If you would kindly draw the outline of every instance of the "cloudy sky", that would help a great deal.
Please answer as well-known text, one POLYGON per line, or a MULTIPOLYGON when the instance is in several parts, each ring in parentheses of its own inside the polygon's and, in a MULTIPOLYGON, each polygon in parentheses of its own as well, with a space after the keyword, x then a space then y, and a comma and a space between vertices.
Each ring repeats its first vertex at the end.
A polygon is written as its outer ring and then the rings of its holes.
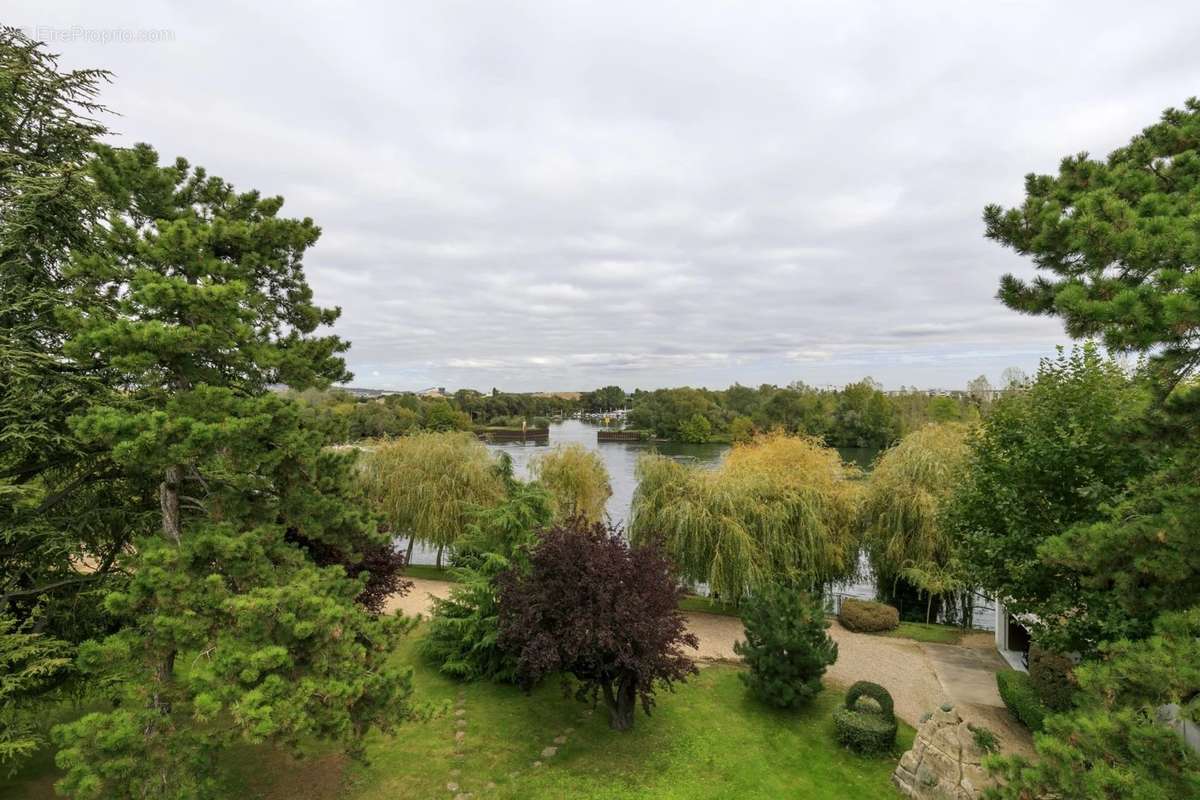
POLYGON ((166 157, 182 155, 241 186, 285 196, 290 214, 315 218, 325 232, 306 262, 319 302, 344 308, 337 331, 354 342, 349 358, 358 386, 418 389, 432 385, 520 390, 784 383, 840 384, 869 374, 887 385, 959 387, 981 372, 995 379, 1010 364, 1030 371, 1064 339, 1059 323, 1010 313, 993 298, 1002 272, 1029 273, 1022 259, 983 239, 980 213, 986 202, 1019 203, 1023 174, 1051 171, 1068 152, 1106 153, 1200 88, 1200 3, 1178 2, 825 2, 411 2, 371 3, 74 2, 9 0, 2 19, 49 40, 68 66, 104 66, 116 74, 105 96, 121 141, 149 141, 166 157))

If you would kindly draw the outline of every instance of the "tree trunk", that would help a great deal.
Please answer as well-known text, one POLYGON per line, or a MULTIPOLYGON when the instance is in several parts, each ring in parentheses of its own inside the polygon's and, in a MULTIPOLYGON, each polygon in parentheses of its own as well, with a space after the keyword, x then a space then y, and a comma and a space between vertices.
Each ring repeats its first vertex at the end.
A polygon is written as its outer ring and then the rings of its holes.
POLYGON ((439 546, 437 553, 436 560, 436 566, 440 569, 442 566, 443 546, 439 546))
POLYGON ((183 475, 183 467, 179 465, 172 465, 166 470, 164 479, 159 488, 160 504, 162 515, 162 528, 165 535, 178 545, 181 538, 181 531, 179 490, 183 475))
POLYGON ((412 557, 415 541, 415 534, 410 534, 410 538, 407 547, 405 566, 411 566, 412 557))
POLYGON ((636 708, 636 680, 631 675, 623 675, 617 682, 615 695, 611 683, 606 684, 602 687, 605 704, 609 711, 609 720, 610 728, 617 731, 626 731, 633 728, 636 708))
POLYGON ((931 619, 933 600, 933 594, 929 592, 927 603, 926 624, 930 623, 931 619))

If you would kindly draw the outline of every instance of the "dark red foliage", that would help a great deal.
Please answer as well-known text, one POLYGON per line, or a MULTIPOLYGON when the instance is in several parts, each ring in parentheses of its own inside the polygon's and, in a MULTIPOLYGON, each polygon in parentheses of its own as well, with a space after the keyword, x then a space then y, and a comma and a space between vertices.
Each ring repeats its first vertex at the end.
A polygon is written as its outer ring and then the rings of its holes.
POLYGON ((363 591, 355 598, 358 603, 374 613, 382 613, 388 596, 405 594, 413 584, 402 575, 406 562, 405 552, 397 550, 391 542, 366 541, 355 543, 353 547, 337 547, 326 542, 309 539, 291 528, 286 534, 287 540, 304 548, 318 566, 342 565, 349 576, 356 577, 364 572, 368 573, 367 583, 363 591))
POLYGON ((529 571, 511 570, 500 577, 500 643, 517 655, 519 679, 528 686, 553 673, 570 673, 582 684, 577 695, 594 703, 600 697, 610 712, 610 725, 617 730, 632 728, 637 699, 648 715, 654 704, 654 692, 698 672, 682 647, 698 648, 697 636, 685 632, 685 618, 676 605, 681 594, 670 563, 655 545, 631 549, 618 532, 601 524, 589 525, 577 522, 543 532, 531 555, 529 571))

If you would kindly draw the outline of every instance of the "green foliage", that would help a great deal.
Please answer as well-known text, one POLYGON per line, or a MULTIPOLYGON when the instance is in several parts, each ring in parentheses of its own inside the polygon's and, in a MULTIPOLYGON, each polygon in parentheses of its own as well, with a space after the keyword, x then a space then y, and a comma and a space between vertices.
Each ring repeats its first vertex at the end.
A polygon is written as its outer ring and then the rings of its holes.
POLYGON ((839 622, 848 630, 865 633, 872 633, 889 631, 897 628, 900 623, 897 609, 893 606, 882 603, 851 598, 844 598, 841 603, 838 614, 839 622))
POLYGON ((1170 800, 1196 796, 1200 789, 1200 759, 1174 731, 1131 709, 1108 712, 1097 708, 1047 718, 1044 733, 1034 736, 1038 759, 1034 764, 1020 757, 991 757, 986 764, 1002 778, 1002 785, 989 789, 983 796, 989 800, 1024 800, 1031 797, 1058 797, 1082 800, 1170 800))
POLYGON ((455 431, 469 431, 472 426, 471 418, 467 413, 455 408, 449 403, 445 401, 435 401, 425 406, 422 422, 422 427, 427 430, 440 432, 455 431))
POLYGON ((1006 670, 996 673, 997 685, 1001 698, 1010 711, 1029 729, 1036 732, 1042 730, 1044 718, 1050 713, 1050 709, 1045 706, 1027 673, 1013 670, 1006 670))
POLYGON ((67 644, 30 631, 31 624, 19 628, 14 620, 0 615, 0 769, 12 774, 20 764, 45 743, 43 726, 38 722, 44 709, 43 693, 57 682, 71 666, 67 644))
POLYGON ((993 731, 983 726, 978 726, 968 723, 975 746, 984 753, 996 753, 999 749, 999 739, 993 731))
POLYGON ((111 624, 98 610, 105 585, 121 580, 113 560, 128 543, 129 518, 112 507, 138 490, 121 479, 103 453, 88 448, 73 434, 68 419, 115 392, 99 371, 63 358, 61 348, 66 332, 57 314, 69 303, 69 287, 62 277, 70 258, 103 248, 102 224, 114 201, 92 174, 105 128, 98 94, 109 75, 101 70, 62 70, 53 54, 15 28, 0 27, 0 610, 23 624, 36 614, 39 628, 51 637, 78 642, 111 624), (75 567, 86 558, 94 570, 84 575, 75 567))
POLYGON ((859 681, 852 685, 846 696, 844 705, 834 711, 833 716, 836 740, 842 745, 859 753, 887 753, 894 747, 898 726, 893 710, 893 702, 891 696, 883 686, 867 681, 859 681), (866 697, 867 703, 860 702, 866 697))
POLYGON ((303 550, 287 540, 289 532, 351 550, 382 541, 349 486, 353 456, 323 451, 324 433, 305 427, 311 415, 296 404, 266 391, 274 383, 323 386, 349 377, 339 356, 346 343, 314 332, 337 319, 338 311, 315 306, 303 272, 303 254, 320 233, 312 221, 281 218, 282 199, 241 192, 181 159, 164 168, 151 148, 141 145, 129 150, 99 149, 90 167, 114 205, 91 248, 80 249, 58 276, 64 300, 56 316, 66 336, 56 358, 102 377, 109 391, 90 398, 69 420, 70 434, 126 487, 102 500, 123 526, 122 548, 109 555, 128 578, 107 587, 102 606, 112 632, 80 645, 77 666, 86 684, 106 686, 120 705, 55 729, 60 764, 68 771, 58 788, 73 797, 201 797, 210 791, 211 752, 238 740, 294 744, 313 737, 340 741, 353 753, 371 728, 387 729, 408 715, 408 674, 387 664, 387 654, 406 629, 402 620, 377 618, 355 603, 366 579, 349 579, 341 567, 318 568, 303 550))
POLYGON ((1095 522, 1104 517, 1103 505, 1116 499, 1131 480, 1147 471, 1146 454, 1135 438, 1149 399, 1144 388, 1125 375, 1118 364, 1101 356, 1092 346, 1086 346, 1044 361, 1029 388, 997 401, 972 440, 966 476, 957 487, 949 513, 972 578, 988 593, 1001 597, 1012 612, 1036 616, 1035 634, 1044 644, 1064 652, 1093 650, 1100 640, 1122 634, 1138 620, 1119 614, 1115 596, 1089 581, 1087 572, 1072 568, 1059 557, 1059 538, 1075 524, 1095 522))
POLYGON ((697 439, 685 439, 685 434, 703 437, 696 441, 706 441, 713 430, 721 430, 724 426, 724 415, 715 392, 685 387, 672 389, 663 389, 638 396, 628 417, 629 427, 653 430, 658 437, 682 441, 692 441, 697 439), (709 427, 706 431, 699 418, 703 418, 709 427))
POLYGON ((495 460, 484 445, 472 434, 464 432, 428 432, 382 442, 365 454, 358 477, 361 485, 374 510, 385 519, 394 533, 440 547, 453 546, 468 525, 474 509, 494 507, 503 498, 504 482, 496 470, 495 460))
POLYGON ((826 632, 829 626, 821 602, 795 588, 774 584, 753 593, 742 605, 742 619, 747 640, 734 643, 734 651, 747 663, 748 671, 741 676, 750 691, 763 702, 780 708, 791 709, 808 704, 822 689, 822 679, 827 667, 837 660, 837 646, 826 632))
POLYGON ((555 519, 559 523, 578 517, 589 523, 599 522, 604 518, 607 501, 612 494, 608 473, 603 461, 597 452, 576 443, 568 445, 561 445, 546 453, 533 457, 529 467, 531 476, 550 492, 555 519))
POLYGON ((956 423, 929 424, 909 434, 879 457, 869 476, 862 509, 865 548, 882 597, 889 600, 898 580, 905 580, 926 594, 926 622, 930 622, 933 598, 965 588, 954 533, 946 521, 946 508, 953 490, 962 478, 967 457, 967 427, 956 423))
POLYGON ((1073 338, 1099 336, 1113 351, 1154 351, 1156 361, 1167 371, 1185 374, 1200 364, 1197 333, 1200 329, 1200 251, 1194 222, 1200 203, 1195 187, 1200 177, 1200 101, 1192 97, 1182 109, 1166 109, 1159 123, 1147 128, 1101 162, 1083 153, 1062 159, 1057 176, 1030 174, 1025 181, 1026 199, 1020 208, 1004 209, 995 204, 985 208, 986 235, 1022 255, 1030 255, 1040 273, 1031 283, 1006 274, 1001 282, 1000 299, 1010 307, 1029 314, 1051 314, 1061 317, 1073 338))
POLYGON ((1030 681, 1042 704, 1052 711, 1059 712, 1070 708, 1077 689, 1073 674, 1074 670, 1074 662, 1067 656, 1052 652, 1035 644, 1030 648, 1028 668, 1030 681))
POLYGON ((620 386, 611 385, 583 394, 582 403, 585 410, 592 412, 601 412, 617 410, 624 408, 627 401, 627 394, 620 386))
POLYGON ((684 442, 695 443, 706 443, 712 435, 712 425, 706 417, 698 413, 693 415, 682 423, 679 428, 679 439, 684 442))
POLYGON ((538 531, 550 523, 552 516, 552 498, 540 486, 517 483, 510 488, 508 498, 495 508, 477 510, 456 552, 455 584, 446 599, 435 599, 429 627, 419 646, 420 654, 445 674, 463 680, 490 680, 516 682, 517 666, 515 657, 499 646, 499 607, 497 597, 497 577, 511 569, 524 570, 527 565, 527 551, 534 541, 538 531))
POLYGON ((722 598, 736 602, 750 590, 785 576, 813 588, 852 575, 856 569, 857 539, 855 532, 858 486, 850 479, 856 472, 842 463, 836 452, 811 439, 774 435, 734 448, 719 468, 712 470, 686 466, 663 456, 651 455, 639 459, 630 536, 635 543, 660 539, 685 579, 704 581, 722 598))
POLYGON ((744 444, 750 442, 753 438, 756 432, 753 420, 748 417, 742 416, 737 416, 731 422, 729 428, 731 440, 734 444, 744 444))

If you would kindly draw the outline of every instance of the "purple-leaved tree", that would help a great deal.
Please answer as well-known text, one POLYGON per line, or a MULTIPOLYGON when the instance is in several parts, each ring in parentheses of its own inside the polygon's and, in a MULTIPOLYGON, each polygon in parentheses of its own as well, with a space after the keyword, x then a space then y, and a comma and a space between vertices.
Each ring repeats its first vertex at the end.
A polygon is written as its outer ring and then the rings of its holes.
POLYGON ((672 566, 656 545, 630 548, 618 531, 602 524, 587 524, 576 521, 546 531, 533 549, 528 572, 511 570, 500 579, 500 624, 502 645, 517 654, 519 678, 526 687, 553 673, 572 674, 580 683, 576 696, 594 703, 601 698, 610 714, 610 726, 616 730, 632 729, 637 700, 649 715, 657 688, 669 689, 698 671, 683 648, 698 648, 697 636, 686 632, 685 620, 677 605, 680 593, 672 566))

